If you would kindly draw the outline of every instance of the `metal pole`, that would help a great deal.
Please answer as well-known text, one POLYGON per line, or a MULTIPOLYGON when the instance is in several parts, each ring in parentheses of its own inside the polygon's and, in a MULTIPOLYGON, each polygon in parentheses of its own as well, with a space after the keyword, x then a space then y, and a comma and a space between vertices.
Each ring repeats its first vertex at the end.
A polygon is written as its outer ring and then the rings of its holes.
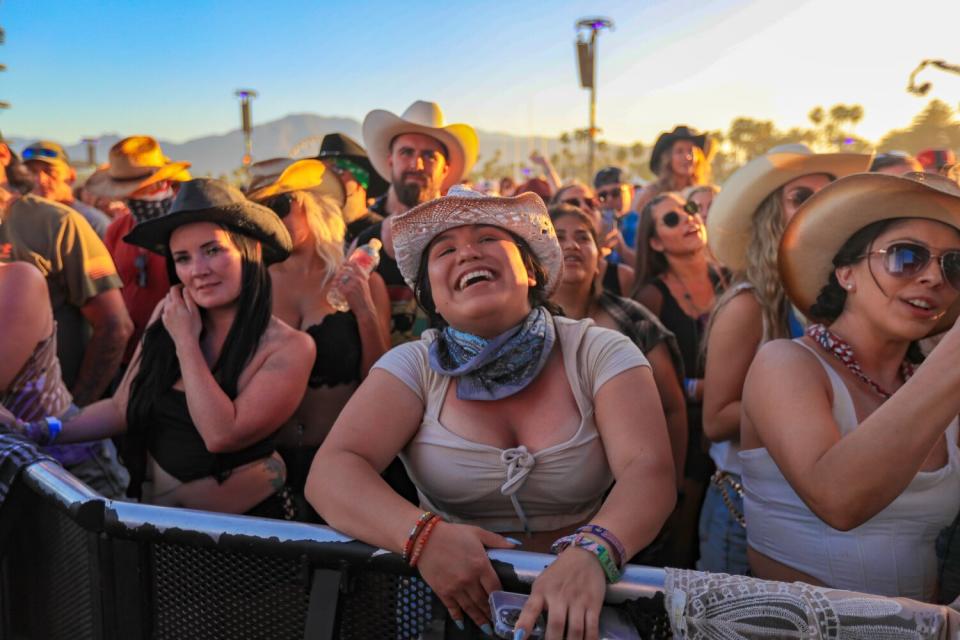
POLYGON ((594 28, 591 33, 590 46, 591 51, 592 75, 593 80, 590 91, 588 142, 588 179, 592 179, 594 174, 595 156, 596 130, 596 111, 597 63, 597 42, 599 30, 594 28))
POLYGON ((244 167, 249 166, 252 161, 252 128, 251 105, 251 99, 257 97, 258 93, 251 89, 240 89, 235 92, 235 95, 240 98, 241 116, 241 123, 244 136, 244 146, 245 152, 242 161, 244 167))

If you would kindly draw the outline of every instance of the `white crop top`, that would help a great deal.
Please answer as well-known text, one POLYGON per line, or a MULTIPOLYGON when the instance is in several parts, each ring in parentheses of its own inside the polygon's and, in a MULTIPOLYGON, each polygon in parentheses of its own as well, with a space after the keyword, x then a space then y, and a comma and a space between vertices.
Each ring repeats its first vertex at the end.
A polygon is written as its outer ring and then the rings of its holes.
MULTIPOLYGON (((958 450, 958 424, 955 418, 946 431, 948 463, 940 469, 918 473, 900 496, 865 523, 847 532, 836 530, 822 521, 811 511, 787 482, 765 447, 739 452, 743 467, 744 509, 747 525, 747 540, 750 547, 776 561, 810 575, 830 587, 894 597, 905 597, 928 601, 934 596, 937 577, 935 542, 940 531, 952 523, 960 507, 960 454, 958 450)), ((833 415, 843 438, 859 425, 852 397, 837 372, 810 346, 795 340, 814 354, 827 372, 833 391, 833 415)))
POLYGON ((438 333, 425 331, 420 341, 399 345, 384 355, 375 365, 404 382, 424 403, 424 412, 420 429, 399 455, 419 492, 421 505, 454 522, 472 524, 495 532, 556 530, 584 520, 595 514, 613 478, 594 420, 593 398, 606 381, 631 368, 650 365, 638 348, 621 333, 594 326, 592 320, 576 321, 561 317, 553 317, 566 375, 581 416, 579 428, 571 439, 532 453, 524 446, 505 449, 470 441, 447 429, 438 419, 451 378, 434 372, 429 366, 428 348, 438 333))

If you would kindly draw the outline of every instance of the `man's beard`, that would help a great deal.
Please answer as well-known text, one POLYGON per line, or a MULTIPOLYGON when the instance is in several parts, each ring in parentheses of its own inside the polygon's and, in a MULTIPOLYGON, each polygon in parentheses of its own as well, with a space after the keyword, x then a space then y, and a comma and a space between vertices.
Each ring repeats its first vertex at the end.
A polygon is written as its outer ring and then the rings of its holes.
POLYGON ((435 198, 437 194, 431 176, 424 172, 405 172, 401 175, 399 180, 395 180, 392 185, 399 201, 404 205, 411 208, 417 205, 435 198), (406 181, 405 179, 414 176, 421 176, 425 179, 423 183, 416 180, 406 181))

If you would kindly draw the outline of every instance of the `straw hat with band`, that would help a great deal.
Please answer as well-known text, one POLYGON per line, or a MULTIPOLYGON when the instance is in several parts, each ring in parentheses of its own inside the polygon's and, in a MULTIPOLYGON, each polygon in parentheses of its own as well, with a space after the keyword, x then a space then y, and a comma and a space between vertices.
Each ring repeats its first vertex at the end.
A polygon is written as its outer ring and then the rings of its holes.
MULTIPOLYGON (((960 230, 960 186, 945 177, 922 173, 913 173, 902 176, 874 173, 861 173, 843 178, 829 185, 810 198, 800 209, 788 225, 780 244, 779 255, 779 269, 787 294, 795 306, 806 316, 834 270, 833 258, 852 235, 869 224, 882 220, 908 218, 935 220, 960 230)), ((949 329, 960 314, 960 296, 930 333, 935 334, 949 329)))
POLYGON ((680 140, 688 140, 701 149, 705 155, 709 155, 711 148, 711 142, 706 133, 700 133, 697 129, 689 127, 686 125, 678 125, 670 132, 665 132, 661 133, 654 145, 650 158, 649 166, 652 173, 657 174, 659 167, 661 156, 672 147, 674 143, 680 140))
POLYGON ((124 239, 128 243, 139 246, 161 255, 167 256, 170 235, 176 229, 183 225, 199 222, 210 222, 221 225, 261 242, 264 262, 270 264, 283 261, 288 257, 292 247, 291 238, 285 226, 275 213, 268 208, 249 200, 236 188, 222 181, 208 178, 199 178, 183 183, 172 203, 167 215, 137 224, 124 239))
POLYGON ((117 200, 126 199, 141 189, 165 180, 183 181, 191 179, 188 170, 190 162, 173 162, 165 157, 157 140, 149 136, 133 136, 122 139, 112 146, 108 154, 109 164, 105 169, 96 171, 87 181, 84 188, 94 195, 117 200))
POLYGON ((376 172, 388 181, 392 178, 388 160, 392 142, 398 135, 419 133, 440 141, 447 149, 449 170, 440 188, 443 194, 453 185, 457 184, 470 172, 478 157, 478 139, 474 128, 465 124, 445 124, 443 112, 435 102, 416 101, 399 117, 384 110, 374 110, 367 114, 362 125, 363 138, 370 160, 376 172))
POLYGON ((854 173, 867 171, 872 158, 872 154, 844 153, 816 154, 803 144, 789 144, 775 147, 741 167, 724 182, 722 190, 714 199, 707 222, 709 244, 719 261, 733 271, 744 271, 747 266, 747 252, 750 241, 754 213, 761 203, 772 193, 787 183, 802 176, 814 174, 829 174, 838 178, 854 173))
POLYGON ((321 161, 314 159, 294 160, 276 176, 258 188, 249 192, 248 196, 252 201, 263 202, 275 196, 296 191, 307 191, 317 195, 331 197, 338 205, 343 206, 345 199, 345 193, 341 182, 332 172, 328 172, 325 165, 321 161))
POLYGON ((526 193, 513 197, 499 197, 489 196, 455 185, 447 195, 419 205, 406 212, 391 217, 393 244, 399 269, 406 283, 414 290, 422 255, 435 236, 453 228, 470 225, 490 225, 506 230, 520 238, 527 244, 547 273, 546 292, 551 293, 559 283, 563 261, 561 249, 554 228, 542 199, 534 193, 526 193))
MULTIPOLYGON (((368 197, 377 198, 388 190, 389 184, 374 168, 366 152, 361 145, 347 135, 339 133, 325 135, 321 143, 317 159, 330 161, 347 160, 359 166, 368 176, 368 182, 364 186, 368 197)), ((360 183, 359 176, 355 176, 360 183)))

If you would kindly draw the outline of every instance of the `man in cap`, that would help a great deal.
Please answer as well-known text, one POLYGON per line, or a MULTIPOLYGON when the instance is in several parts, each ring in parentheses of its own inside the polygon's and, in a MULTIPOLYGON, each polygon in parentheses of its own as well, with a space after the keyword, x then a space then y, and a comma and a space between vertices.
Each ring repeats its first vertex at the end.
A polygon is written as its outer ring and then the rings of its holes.
POLYGON ((389 185, 376 171, 362 146, 347 135, 340 133, 324 135, 317 158, 341 181, 345 195, 343 215, 346 226, 345 242, 349 245, 360 233, 382 220, 383 216, 368 208, 368 198, 378 198, 385 193, 389 185))
MULTIPOLYGON (((5 143, 0 142, 0 192, 5 194, 6 206, 0 207, 0 262, 22 261, 31 263, 45 275, 57 328, 57 350, 64 381, 71 391, 75 403, 82 406, 101 397, 117 371, 125 347, 133 329, 119 290, 120 282, 107 249, 86 220, 75 210, 33 194, 17 197, 11 186, 11 175, 15 174, 16 160, 5 143)), ((48 451, 80 479, 107 497, 123 497, 129 477, 117 461, 115 449, 109 439, 90 443, 49 447, 48 451)))
POLYGON ((601 210, 612 223, 612 228, 603 230, 615 236, 613 248, 614 252, 612 262, 623 262, 632 266, 635 258, 634 247, 638 222, 638 216, 636 212, 631 211, 634 195, 634 188, 632 184, 623 180, 623 172, 619 167, 609 166, 598 171, 594 178, 594 187, 601 210))
POLYGON ((101 211, 75 198, 73 187, 76 180, 76 172, 70 164, 66 152, 59 144, 48 141, 38 141, 25 148, 23 152, 24 163, 35 179, 34 193, 39 196, 63 204, 76 210, 85 218, 99 237, 103 238, 110 223, 110 217, 101 211))
POLYGON ((155 307, 169 292, 170 287, 165 258, 122 240, 136 224, 166 214, 174 197, 178 183, 190 179, 187 162, 172 162, 164 156, 158 142, 150 136, 132 136, 118 141, 109 151, 109 164, 96 172, 87 180, 84 189, 99 198, 125 202, 128 212, 120 215, 108 226, 104 241, 112 257, 123 285, 122 294, 125 305, 133 322, 134 330, 123 359, 124 367, 129 362, 155 307))
MULTIPOLYGON (((369 208, 375 213, 384 217, 401 213, 419 204, 437 198, 468 175, 477 158, 478 142, 475 130, 467 124, 446 125, 439 104, 417 100, 400 117, 381 109, 368 113, 363 124, 363 138, 372 167, 390 183, 389 189, 369 208)), ((407 287, 391 254, 388 232, 378 270, 386 283, 391 302, 391 340, 394 345, 416 339, 427 326, 426 318, 418 314, 413 292, 407 287)), ((384 221, 371 226, 358 236, 355 244, 366 244, 372 237, 381 238, 384 221)))

